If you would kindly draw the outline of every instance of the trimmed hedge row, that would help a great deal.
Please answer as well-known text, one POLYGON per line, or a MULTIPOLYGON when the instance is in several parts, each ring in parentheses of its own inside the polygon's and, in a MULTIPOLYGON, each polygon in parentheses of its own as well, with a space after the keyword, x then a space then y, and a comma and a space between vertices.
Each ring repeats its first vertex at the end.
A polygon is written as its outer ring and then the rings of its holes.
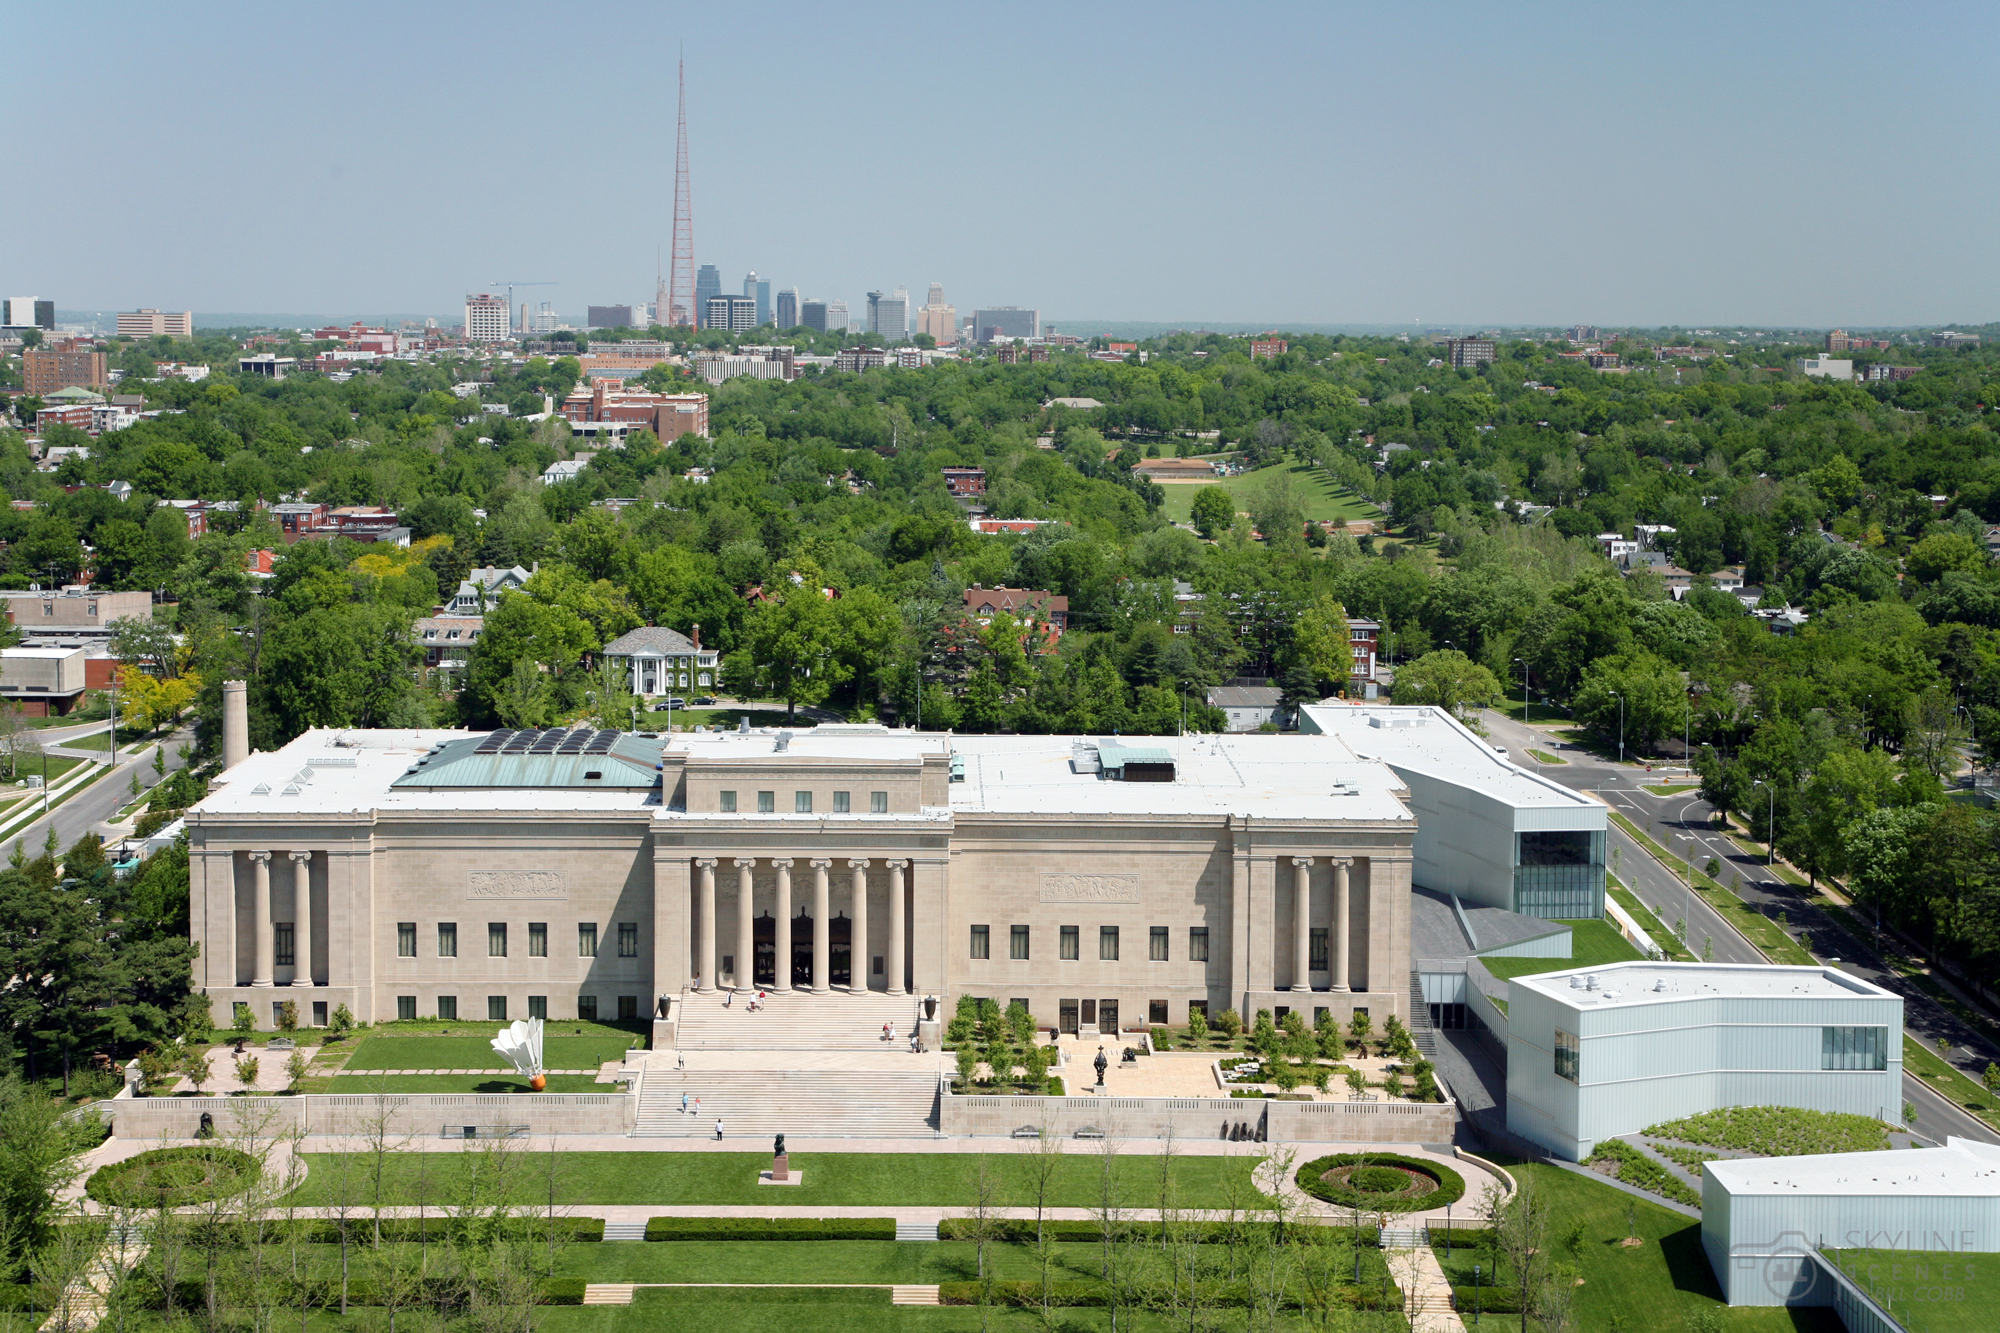
POLYGON ((647 1241, 754 1241, 895 1240, 896 1226, 895 1218, 752 1218, 655 1217, 648 1220, 644 1234, 647 1241))
MULTIPOLYGON (((1240 1237, 1258 1234, 1274 1225, 1266 1222, 1242 1222, 1233 1226, 1223 1221, 1184 1223, 1182 1232, 1205 1242, 1223 1242, 1240 1237)), ((1043 1222, 1043 1231, 1057 1242, 1102 1244, 1102 1225, 1093 1221, 1047 1221, 1043 1222)), ((1353 1228, 1294 1225, 1284 1231, 1287 1243, 1313 1244, 1355 1240, 1353 1228)), ((991 1240, 1001 1243, 1032 1243, 1037 1233, 1033 1220, 1008 1219, 995 1221, 991 1240)), ((954 1218, 939 1222, 939 1240, 972 1241, 974 1224, 970 1219, 954 1218)), ((1120 1222, 1119 1234, 1126 1237, 1159 1240, 1162 1226, 1158 1221, 1120 1222)), ((1377 1228, 1370 1226, 1359 1227, 1361 1244, 1374 1246, 1378 1241, 1377 1228)))
POLYGON ((1462 1176, 1440 1163, 1426 1159, 1387 1153, 1337 1154, 1314 1159, 1299 1167, 1295 1179, 1301 1189, 1318 1199, 1341 1206, 1397 1212, 1422 1212, 1455 1203, 1464 1196, 1466 1186, 1462 1176), (1344 1188, 1323 1178, 1326 1172, 1342 1167, 1400 1167, 1428 1177, 1437 1182, 1437 1188, 1423 1195, 1390 1197, 1344 1188))
MULTIPOLYGON (((543 1278, 536 1283, 536 1303, 540 1305, 582 1305, 586 1280, 580 1278, 543 1278)), ((406 1307, 450 1305, 463 1299, 463 1294, 446 1279, 437 1279, 426 1288, 421 1284, 414 1298, 406 1301, 406 1307)), ((318 1277, 306 1285, 308 1303, 315 1308, 337 1310, 340 1302, 341 1288, 337 1277, 318 1277)), ((206 1304, 207 1294, 204 1279, 198 1277, 181 1280, 176 1286, 176 1304, 182 1311, 202 1309, 206 1304)), ((365 1279, 351 1278, 347 1285, 347 1301, 350 1306, 379 1306, 374 1285, 365 1279)), ((146 1308, 163 1309, 157 1288, 152 1284, 140 1284, 141 1299, 146 1308)))
MULTIPOLYGON (((546 1238, 551 1222, 560 1238, 576 1242, 602 1242, 605 1225, 603 1219, 574 1217, 540 1218, 519 1216, 496 1223, 478 1219, 477 1226, 495 1229, 500 1235, 546 1238)), ((410 1242, 462 1239, 474 1223, 446 1216, 423 1218, 382 1218, 380 1223, 383 1241, 410 1242)), ((321 1218, 287 1224, 282 1219, 272 1222, 273 1227, 299 1226, 309 1243, 338 1244, 342 1232, 338 1222, 321 1218)), ((349 1242, 373 1239, 375 1222, 370 1216, 350 1216, 346 1229, 349 1242)))
POLYGON ((1499 1287, 1483 1285, 1476 1289, 1470 1286, 1453 1286, 1452 1292, 1455 1309, 1463 1313, 1471 1313, 1477 1310, 1483 1313, 1516 1314, 1522 1312, 1519 1287, 1499 1287))
MULTIPOLYGON (((1082 1281, 1051 1282, 1048 1303, 1053 1307, 1087 1307, 1108 1305, 1108 1295, 1101 1283, 1082 1281)), ((1341 1297, 1351 1308, 1367 1310, 1402 1310, 1406 1301, 1400 1289, 1392 1285, 1384 1287, 1341 1287, 1341 1297)), ((1010 1308, 1040 1308, 1043 1299, 1042 1286, 1037 1280, 992 1282, 989 1303, 1010 1308)), ((980 1305, 983 1284, 974 1280, 939 1284, 939 1304, 950 1306, 980 1305)), ((1215 1305, 1228 1308, 1246 1308, 1252 1303, 1252 1293, 1245 1283, 1223 1286, 1210 1293, 1215 1305)))

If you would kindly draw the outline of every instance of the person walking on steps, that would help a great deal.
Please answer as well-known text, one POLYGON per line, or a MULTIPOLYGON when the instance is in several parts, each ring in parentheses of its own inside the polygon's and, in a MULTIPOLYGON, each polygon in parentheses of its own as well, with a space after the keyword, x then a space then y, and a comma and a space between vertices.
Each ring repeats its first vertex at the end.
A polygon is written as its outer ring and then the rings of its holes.
POLYGON ((690 1099, 688 1093, 684 1091, 681 1100, 681 1111, 684 1115, 688 1112, 690 1099))
POLYGON ((718 1118, 715 1125, 715 1141, 722 1141, 724 1137, 724 1127, 722 1119, 718 1118))

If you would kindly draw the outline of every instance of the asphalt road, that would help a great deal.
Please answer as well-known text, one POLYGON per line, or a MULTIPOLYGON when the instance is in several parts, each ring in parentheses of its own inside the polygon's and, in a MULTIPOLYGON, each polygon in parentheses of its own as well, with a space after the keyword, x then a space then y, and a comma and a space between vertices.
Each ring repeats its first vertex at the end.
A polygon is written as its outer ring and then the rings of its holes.
MULTIPOLYGON (((115 774, 101 778, 54 809, 51 816, 39 819, 6 840, 9 847, 17 838, 29 855, 38 855, 52 821, 56 830, 59 848, 68 848, 90 831, 102 832, 101 825, 131 799, 129 784, 131 770, 137 767, 143 786, 150 788, 159 780, 152 763, 153 747, 149 746, 136 758, 120 758, 115 774)), ((166 741, 166 771, 171 774, 182 766, 175 750, 192 737, 184 731, 166 741)), ((108 751, 76 751, 67 753, 89 756, 101 766, 108 751)), ((54 751, 64 737, 59 733, 42 737, 54 751)), ((60 729, 75 735, 87 734, 93 728, 60 729)))
MULTIPOLYGON (((1949 1062, 1976 1080, 1989 1061, 2000 1062, 2000 1050, 1885 964, 1868 941, 1853 936, 1811 904, 1804 891, 1782 881, 1766 868, 1761 856, 1744 852, 1715 830, 1715 811, 1692 792, 1662 798, 1644 790, 1645 784, 1663 785, 1675 775, 1633 763, 1619 764, 1555 741, 1542 726, 1529 727, 1490 710, 1482 715, 1489 737, 1518 763, 1572 789, 1595 793, 1665 848, 1699 866, 1713 858, 1721 868, 1714 878, 1731 887, 1748 906, 1774 920, 1783 912, 1786 929, 1817 958, 1903 996, 1905 1030, 1935 1053, 1941 1036, 1952 1043, 1949 1062), (1527 752, 1529 745, 1567 760, 1562 765, 1544 765, 1527 752)), ((1763 963, 1766 957, 1678 877, 1613 824, 1606 855, 1616 852, 1618 876, 1670 931, 1684 919, 1687 946, 1699 956, 1706 947, 1715 962, 1763 963)), ((1904 1076, 1905 1099, 1916 1108, 1915 1132, 1939 1142, 1949 1135, 2000 1143, 2000 1133, 1941 1097, 1912 1072, 1904 1076)))

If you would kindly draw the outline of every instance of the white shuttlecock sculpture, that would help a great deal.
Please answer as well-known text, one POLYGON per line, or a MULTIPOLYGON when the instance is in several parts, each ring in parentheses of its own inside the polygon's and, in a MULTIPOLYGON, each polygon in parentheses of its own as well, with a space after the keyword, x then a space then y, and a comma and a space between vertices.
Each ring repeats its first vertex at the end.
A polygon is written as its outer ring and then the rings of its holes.
POLYGON ((539 1092, 546 1088, 546 1076, 543 1061, 544 1040, 543 1019, 515 1020, 491 1042, 492 1048, 528 1079, 532 1089, 539 1092))

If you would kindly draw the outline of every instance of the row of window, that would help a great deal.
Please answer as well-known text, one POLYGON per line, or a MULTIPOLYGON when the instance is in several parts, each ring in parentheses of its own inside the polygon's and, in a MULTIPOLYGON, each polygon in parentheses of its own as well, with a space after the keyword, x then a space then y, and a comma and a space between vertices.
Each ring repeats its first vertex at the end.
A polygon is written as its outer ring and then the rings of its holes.
MULTIPOLYGON (((617 925, 617 953, 619 957, 634 958, 639 954, 638 923, 620 921, 617 925)), ((437 957, 453 958, 458 956, 458 927, 456 922, 438 922, 437 927, 437 957)), ((527 925, 527 957, 548 957, 548 923, 530 921, 527 925)), ((509 956, 509 924, 504 922, 488 922, 488 957, 505 957, 509 956)), ((587 958, 597 957, 599 929, 596 922, 578 923, 577 956, 587 958)), ((417 922, 398 922, 398 957, 417 957, 417 922)), ((290 962, 290 924, 283 924, 277 928, 280 955, 277 960, 281 964, 290 962)))
MULTIPOLYGON (((1058 927, 1058 960, 1072 961, 1080 959, 1081 927, 1072 925, 1058 927)), ((1009 926, 1009 959, 1026 960, 1031 958, 1031 929, 1029 925, 1017 924, 1009 926)), ((1121 946, 1120 927, 1107 925, 1099 927, 1099 961, 1119 961, 1121 946)), ((980 960, 991 958, 991 925, 978 924, 970 926, 970 958, 980 960)), ((1170 927, 1149 927, 1149 961, 1170 961, 1170 927)), ((1208 928, 1191 926, 1188 933, 1187 960, 1206 962, 1209 956, 1208 928)), ((1324 969, 1325 959, 1324 931, 1316 931, 1317 967, 1324 969)))
MULTIPOLYGON (((1822 1028, 1821 1069, 1825 1071, 1853 1071, 1878 1072, 1887 1070, 1888 1030, 1885 1026, 1827 1026, 1822 1028)), ((1580 1040, 1575 1034, 1557 1028, 1554 1035, 1554 1073, 1572 1084, 1580 1082, 1580 1040)))
MULTIPOLYGON (((811 791, 799 790, 794 792, 794 813, 808 814, 814 811, 814 797, 811 791)), ((838 790, 831 793, 832 803, 831 812, 837 814, 851 813, 851 792, 838 790)), ((888 814, 888 793, 884 791, 870 791, 869 795, 869 814, 888 814)), ((756 791, 756 812, 762 814, 775 813, 775 791, 756 791)), ((718 791, 720 813, 733 813, 738 811, 737 792, 733 790, 718 791)))
MULTIPOLYGON (((592 995, 579 995, 576 999, 576 1020, 581 1021, 596 1021, 599 1016, 599 997, 592 995)), ((490 994, 486 999, 488 1021, 509 1022, 508 996, 490 994)), ((459 1020, 458 997, 454 995, 436 996, 436 1017, 445 1020, 459 1020)), ((638 1015, 638 995, 620 995, 615 997, 617 1018, 621 1020, 637 1019, 638 1015)), ((418 1018, 418 999, 414 996, 397 996, 397 1019, 409 1022, 418 1018)), ((531 995, 527 997, 527 1018, 547 1020, 548 1016, 547 996, 531 995)))

